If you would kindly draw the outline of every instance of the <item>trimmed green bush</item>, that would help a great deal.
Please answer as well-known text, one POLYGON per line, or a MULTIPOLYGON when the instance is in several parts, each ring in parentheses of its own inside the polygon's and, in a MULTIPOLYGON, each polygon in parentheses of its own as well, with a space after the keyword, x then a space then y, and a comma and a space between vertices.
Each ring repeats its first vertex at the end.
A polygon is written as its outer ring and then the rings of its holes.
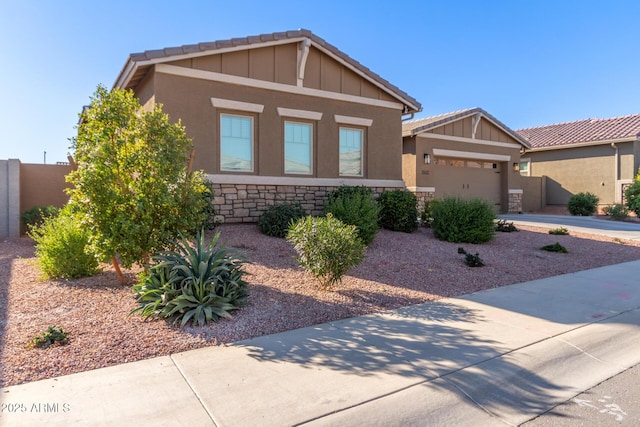
POLYGON ((329 200, 325 206, 325 213, 330 213, 336 218, 346 224, 356 226, 359 237, 365 245, 369 245, 373 240, 378 231, 378 219, 379 209, 378 205, 374 199, 371 189, 364 187, 345 187, 348 188, 363 188, 364 190, 350 192, 346 191, 338 192, 337 195, 330 195, 329 200))
POLYGON ((422 211, 420 213, 420 224, 425 227, 430 228, 433 222, 433 207, 440 201, 436 199, 433 199, 425 201, 422 211))
POLYGON ((207 230, 212 230, 216 228, 219 224, 216 217, 217 216, 217 212, 214 205, 214 192, 212 183, 208 180, 204 180, 204 187, 205 187, 202 191, 200 196, 204 202, 202 210, 202 216, 203 220, 201 224, 199 224, 198 228, 203 228, 207 230))
POLYGON ((558 242, 554 243, 556 244, 552 244, 541 247, 540 249, 546 251, 560 253, 568 253, 568 250, 558 242))
POLYGON ((378 201, 380 206, 379 221, 381 227, 394 231, 400 231, 410 233, 414 231, 418 228, 418 223, 417 200, 414 194, 405 190, 393 190, 389 191, 385 191, 379 196, 378 201))
POLYGON ((293 244, 298 255, 297 260, 302 268, 317 279, 323 289, 331 289, 333 285, 341 281, 342 276, 352 267, 361 263, 364 258, 365 246, 358 236, 356 226, 344 224, 330 213, 325 217, 314 218, 310 216, 300 219, 292 225, 287 235, 287 240, 293 244))
POLYGON ((516 226, 512 222, 508 222, 505 220, 498 220, 495 226, 495 230, 498 232, 515 232, 519 231, 516 226))
POLYGON ((23 212, 20 216, 21 221, 23 225, 27 231, 34 227, 41 225, 44 220, 48 217, 56 216, 60 210, 57 207, 50 205, 48 206, 35 206, 23 212))
POLYGON ((370 187, 362 186, 353 186, 343 185, 328 193, 329 202, 337 198, 341 198, 357 196, 368 196, 373 198, 373 192, 370 187))
POLYGON ((182 327, 191 321, 194 326, 202 326, 211 321, 216 321, 220 318, 231 318, 230 312, 246 304, 247 294, 243 266, 246 262, 241 256, 233 251, 216 246, 220 235, 216 234, 208 245, 205 244, 204 230, 197 234, 195 247, 190 247, 190 243, 186 238, 174 243, 176 249, 172 251, 162 251, 152 258, 154 263, 147 274, 142 276, 140 282, 133 287, 139 306, 129 314, 138 312, 147 318, 155 317, 172 319, 182 327))
POLYGON ((618 221, 626 221, 629 216, 629 211, 627 207, 621 204, 614 204, 606 206, 603 210, 604 214, 608 216, 613 220, 618 221))
POLYGON ((478 198, 467 200, 456 197, 447 197, 433 207, 433 222, 432 227, 435 237, 441 240, 458 243, 484 243, 490 241, 494 236, 495 231, 494 224, 495 216, 493 208, 488 202, 478 198))
POLYGON ((569 235, 569 231, 564 227, 557 227, 559 228, 552 229, 548 231, 548 234, 555 235, 569 235))
POLYGON ((307 215, 299 204, 282 204, 269 207, 259 218, 258 223, 258 227, 263 234, 283 238, 285 237, 292 222, 293 222, 307 215))
POLYGON ((625 203, 627 208, 632 211, 640 218, 640 172, 635 178, 632 184, 628 186, 625 190, 625 203))
POLYGON ((37 261, 45 278, 50 279, 64 278, 69 279, 91 276, 100 271, 98 267, 99 263, 98 257, 91 249, 88 230, 83 226, 80 219, 73 209, 72 205, 68 204, 55 216, 47 217, 40 226, 32 228, 28 234, 36 242, 35 251, 37 261))
POLYGON ((597 196, 591 193, 587 192, 583 192, 571 196, 568 202, 567 207, 571 215, 580 216, 591 216, 597 211, 597 207, 599 200, 597 196))

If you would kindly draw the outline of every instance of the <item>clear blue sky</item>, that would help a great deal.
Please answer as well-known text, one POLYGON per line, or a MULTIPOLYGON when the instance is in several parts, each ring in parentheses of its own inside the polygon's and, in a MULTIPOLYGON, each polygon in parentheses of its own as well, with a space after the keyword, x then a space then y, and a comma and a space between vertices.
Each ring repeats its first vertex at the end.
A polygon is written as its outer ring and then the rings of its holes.
POLYGON ((419 118, 472 107, 481 107, 513 129, 598 117, 610 117, 640 113, 640 0, 604 0, 370 1, 226 1, 142 1, 0 0, 0 159, 17 158, 26 163, 43 163, 45 150, 47 163, 64 162, 80 111, 100 83, 111 87, 130 53, 159 48, 303 28, 310 30, 422 102, 423 110, 419 118))

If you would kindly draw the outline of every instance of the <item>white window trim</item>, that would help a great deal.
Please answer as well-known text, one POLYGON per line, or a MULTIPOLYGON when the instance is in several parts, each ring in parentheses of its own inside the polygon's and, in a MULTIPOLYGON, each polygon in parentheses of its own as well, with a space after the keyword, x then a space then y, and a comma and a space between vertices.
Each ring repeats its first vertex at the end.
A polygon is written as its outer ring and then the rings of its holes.
POLYGON ((323 113, 319 112, 304 110, 284 108, 282 107, 277 107, 277 111, 279 116, 284 117, 296 118, 300 119, 313 120, 322 120, 323 113))
POLYGON ((372 125, 373 121, 372 119, 348 116, 338 115, 334 115, 334 119, 336 123, 341 124, 354 125, 358 126, 369 127, 372 125))
MULTIPOLYGON (((284 167, 284 173, 287 175, 313 175, 314 171, 313 162, 314 164, 313 148, 314 150, 313 138, 314 128, 312 123, 304 122, 298 122, 285 120, 284 124, 289 123, 299 125, 304 125, 312 127, 311 128, 310 143, 310 159, 309 157, 310 165, 310 172, 288 172, 286 169, 286 146, 284 152, 284 157, 285 162, 284 167)), ((283 142, 286 144, 286 138, 283 142)), ((283 134, 287 134, 284 131, 283 134)))
POLYGON ((254 117, 236 114, 224 113, 219 113, 219 151, 220 171, 224 172, 247 173, 254 173, 255 169, 255 152, 254 129, 254 117), (251 123, 251 168, 248 170, 228 169, 224 169, 222 163, 222 116, 236 117, 241 118, 246 118, 250 119, 251 123))
POLYGON ((264 109, 264 105, 233 100, 218 98, 211 98, 211 102, 213 107, 246 112, 258 113, 262 113, 264 109))
MULTIPOLYGON (((344 174, 340 172, 340 149, 339 151, 338 166, 338 170, 339 176, 344 177, 364 177, 364 157, 365 133, 363 129, 341 126, 339 129, 339 133, 341 129, 355 130, 361 132, 362 137, 361 139, 361 143, 360 170, 360 174, 344 174)), ((340 141, 338 137, 338 142, 340 145, 340 141)))
POLYGON ((521 175, 524 176, 531 176, 531 158, 521 158, 519 163, 527 163, 528 167, 526 174, 522 174, 522 170, 520 170, 521 175))

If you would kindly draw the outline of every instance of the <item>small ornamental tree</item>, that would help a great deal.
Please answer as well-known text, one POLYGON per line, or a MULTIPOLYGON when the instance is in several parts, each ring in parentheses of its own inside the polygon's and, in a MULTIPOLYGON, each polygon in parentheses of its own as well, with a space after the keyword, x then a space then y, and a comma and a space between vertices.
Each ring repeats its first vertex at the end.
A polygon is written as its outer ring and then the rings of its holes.
POLYGON ((145 112, 132 92, 116 88, 111 91, 99 85, 88 107, 82 112, 77 136, 71 140, 76 168, 66 178, 74 186, 67 191, 72 201, 80 211, 83 224, 89 229, 91 245, 104 260, 111 259, 121 282, 126 283, 120 271, 116 255, 125 268, 135 263, 144 265, 150 254, 160 251, 168 241, 176 239, 180 232, 191 236, 204 220, 206 198, 201 196, 207 190, 202 172, 190 171, 190 156, 192 145, 180 123, 171 124, 159 105, 145 112))
POLYGON ((635 213, 640 218, 640 169, 632 184, 628 186, 625 190, 625 204, 627 208, 635 213))

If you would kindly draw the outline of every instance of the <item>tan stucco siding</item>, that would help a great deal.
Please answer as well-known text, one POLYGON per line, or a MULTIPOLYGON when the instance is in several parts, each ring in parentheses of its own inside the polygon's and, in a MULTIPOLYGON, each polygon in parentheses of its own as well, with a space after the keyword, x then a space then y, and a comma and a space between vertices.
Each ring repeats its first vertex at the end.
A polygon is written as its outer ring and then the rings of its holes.
MULTIPOLYGON (((572 195, 582 192, 590 192, 598 196, 601 204, 610 204, 615 202, 615 161, 614 150, 609 144, 586 147, 580 147, 527 153, 526 156, 531 159, 530 172, 532 176, 547 176, 547 203, 552 204, 566 204, 572 195)), ((621 154, 629 150, 621 144, 619 148, 621 152, 620 172, 626 174, 631 171, 630 165, 633 161, 628 154, 621 154)), ((621 174, 620 179, 631 176, 621 174)))
POLYGON ((149 111, 153 109, 155 103, 154 88, 154 72, 149 72, 145 77, 138 85, 136 89, 136 94, 144 110, 149 111))
MULTIPOLYGON (((508 134, 492 123, 485 118, 481 118, 480 122, 476 129, 475 139, 489 141, 511 143, 519 145, 521 144, 508 134)), ((469 117, 452 122, 429 131, 431 133, 450 136, 469 138, 473 138, 473 117, 469 117)))
POLYGON ((417 187, 416 180, 417 163, 416 148, 416 137, 412 137, 410 138, 405 138, 403 142, 402 167, 402 176, 406 186, 409 187, 417 187))
POLYGON ((310 122, 304 119, 293 119, 278 115, 278 107, 322 113, 321 120, 313 120, 313 177, 339 178, 338 161, 339 149, 338 142, 339 126, 361 128, 365 134, 364 178, 401 180, 402 174, 401 110, 360 104, 336 100, 274 91, 164 74, 157 74, 155 78, 155 89, 156 101, 164 105, 164 110, 174 121, 180 118, 187 131, 188 136, 193 139, 196 152, 194 167, 210 174, 221 173, 219 162, 219 114, 223 112, 254 117, 254 175, 284 176, 284 120, 310 122), (212 107, 211 97, 263 105, 262 113, 250 113, 212 107), (335 115, 371 119, 371 126, 341 125, 336 122, 335 115))

